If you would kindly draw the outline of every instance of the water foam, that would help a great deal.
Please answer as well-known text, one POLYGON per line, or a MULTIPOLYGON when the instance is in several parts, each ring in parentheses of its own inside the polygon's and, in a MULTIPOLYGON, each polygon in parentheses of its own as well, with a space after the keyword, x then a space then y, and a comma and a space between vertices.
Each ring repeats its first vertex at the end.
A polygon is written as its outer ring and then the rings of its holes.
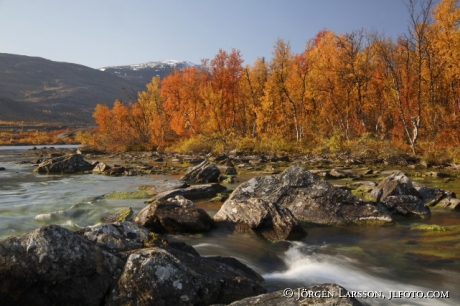
MULTIPOLYGON (((334 283, 342 286, 351 291, 375 291, 382 292, 387 298, 390 296, 389 291, 418 291, 427 292, 434 289, 426 288, 379 277, 371 274, 359 267, 359 263, 344 256, 335 256, 313 252, 304 243, 297 242, 285 252, 283 260, 288 268, 284 271, 264 274, 263 276, 267 282, 288 283, 295 284, 299 287, 305 287, 311 285, 326 283, 334 283)), ((391 304, 406 305, 457 305, 448 300, 422 299, 410 298, 412 299, 394 299, 390 300, 371 299, 361 300, 369 305, 387 305, 391 304)))

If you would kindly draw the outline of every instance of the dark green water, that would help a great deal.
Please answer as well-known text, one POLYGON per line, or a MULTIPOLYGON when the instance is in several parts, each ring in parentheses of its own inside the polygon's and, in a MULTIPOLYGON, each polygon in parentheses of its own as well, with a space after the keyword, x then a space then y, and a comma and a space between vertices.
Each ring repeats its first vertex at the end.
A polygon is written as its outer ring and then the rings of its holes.
MULTIPOLYGON (((207 234, 174 236, 170 237, 192 244, 203 256, 219 255, 236 257, 264 276, 264 285, 271 291, 288 288, 294 288, 329 282, 340 284, 349 290, 382 293, 378 298, 361 299, 365 304, 373 305, 460 305, 460 213, 433 211, 430 220, 403 220, 393 227, 346 227, 342 228, 324 227, 309 228, 307 237, 301 241, 290 244, 284 243, 271 244, 253 234, 230 234, 215 231, 207 234), (432 292, 448 292, 449 298, 436 299, 422 298, 395 298, 389 301, 390 291, 414 292, 425 294, 432 292)), ((154 176, 132 177, 109 177, 97 175, 39 175, 32 172, 33 166, 13 164, 18 158, 19 148, 4 148, 0 148, 0 167, 5 167, 6 171, 0 171, 0 238, 21 234, 46 224, 60 224, 74 230, 100 222, 101 217, 119 208, 131 206, 136 213, 145 206, 143 199, 133 200, 123 200, 105 199, 100 196, 116 191, 136 191, 138 186, 152 184, 166 178, 154 176)), ((458 193, 456 180, 446 183, 417 175, 416 170, 412 170, 411 176, 423 180, 425 184, 452 190, 458 193)), ((196 203, 213 215, 222 204, 203 201, 196 203)), ((250 178, 254 174, 245 174, 240 181, 250 178)), ((350 180, 334 181, 345 185, 350 180)))

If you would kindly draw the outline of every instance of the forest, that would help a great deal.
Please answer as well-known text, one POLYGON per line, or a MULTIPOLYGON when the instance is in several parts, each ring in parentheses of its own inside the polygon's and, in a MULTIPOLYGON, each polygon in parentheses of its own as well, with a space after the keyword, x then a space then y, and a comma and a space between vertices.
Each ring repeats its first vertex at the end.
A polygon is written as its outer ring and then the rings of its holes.
POLYGON ((288 41, 279 38, 274 45, 273 56, 270 60, 259 58, 254 63, 245 66, 241 52, 236 49, 230 51, 220 50, 213 59, 203 60, 200 66, 177 70, 162 80, 156 78, 130 102, 115 101, 113 108, 98 104, 93 115, 98 125, 92 133, 79 133, 81 143, 113 151, 139 150, 150 149, 220 153, 233 149, 249 152, 314 152, 318 154, 360 149, 364 154, 390 154, 394 152, 403 152, 428 158, 449 158, 454 162, 460 162, 460 32, 460 10, 456 0, 422 1, 408 0, 407 4, 408 12, 408 31, 396 39, 363 29, 340 35, 326 28, 306 42, 306 48, 300 53, 293 52, 288 41))

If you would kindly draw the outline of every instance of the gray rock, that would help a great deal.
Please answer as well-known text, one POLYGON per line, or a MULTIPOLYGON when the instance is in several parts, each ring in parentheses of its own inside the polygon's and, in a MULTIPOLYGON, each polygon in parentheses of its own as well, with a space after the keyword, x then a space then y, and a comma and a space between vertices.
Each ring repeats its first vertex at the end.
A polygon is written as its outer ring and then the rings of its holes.
MULTIPOLYGON (((229 304, 229 306, 245 306, 249 305, 272 306, 296 306, 300 305, 319 306, 358 306, 363 304, 353 297, 346 297, 348 292, 345 288, 335 284, 320 284, 322 285, 317 285, 294 289, 292 291, 293 296, 288 299, 285 295, 286 292, 282 290, 261 295, 253 297, 249 297, 239 301, 229 304)), ((289 290, 287 293, 290 294, 289 290)))
POLYGON ((260 278, 254 279, 246 272, 233 265, 228 265, 224 262, 202 257, 192 248, 184 244, 182 248, 170 245, 163 248, 154 247, 137 251, 131 254, 115 288, 111 293, 106 305, 208 305, 216 303, 227 304, 247 297, 263 293, 267 291, 257 283, 260 278))
POLYGON ((181 196, 176 196, 173 198, 168 198, 155 201, 140 211, 138 215, 133 219, 136 223, 151 230, 156 233, 194 233, 209 231, 213 225, 213 222, 211 218, 204 210, 197 207, 190 201, 181 196))
POLYGON ((227 167, 225 171, 225 174, 230 175, 236 175, 237 173, 236 169, 233 167, 227 167))
POLYGON ((436 208, 442 208, 446 210, 456 211, 460 211, 460 199, 454 198, 446 198, 442 200, 436 205, 436 208))
POLYGON ((267 202, 275 203, 289 209, 298 220, 309 223, 327 225, 352 224, 387 224, 392 222, 391 216, 386 212, 380 211, 376 205, 365 203, 360 199, 352 195, 349 191, 335 188, 331 184, 299 166, 293 166, 288 168, 281 174, 253 178, 237 187, 227 201, 245 201, 251 198, 261 199, 267 202))
POLYGON ((202 199, 215 197, 218 193, 226 190, 228 188, 216 183, 211 184, 196 185, 185 188, 176 189, 159 193, 150 200, 148 202, 150 203, 157 200, 162 200, 175 197, 176 196, 182 196, 187 199, 192 200, 202 199))
POLYGON ((369 197, 375 200, 376 202, 383 201, 389 196, 407 195, 411 195, 421 198, 417 191, 414 187, 411 180, 402 172, 396 172, 385 178, 369 193, 369 197))
POLYGON ((455 193, 454 193, 450 191, 446 191, 441 189, 422 186, 417 186, 419 187, 415 187, 415 188, 423 201, 429 206, 434 206, 442 200, 446 198, 456 198, 455 193))
POLYGON ((430 210, 423 200, 415 196, 409 195, 400 195, 398 196, 389 196, 385 198, 385 200, 379 203, 379 206, 383 206, 392 215, 400 215, 406 217, 414 217, 429 218, 431 214, 430 210))
POLYGON ((219 168, 215 165, 212 164, 206 160, 189 170, 187 173, 182 176, 180 180, 192 183, 209 183, 218 182, 218 179, 221 173, 219 168))
POLYGON ((93 173, 102 173, 111 169, 111 167, 102 162, 98 162, 92 170, 93 173))
POLYGON ((64 228, 54 225, 49 225, 23 235, 10 238, 0 241, 0 305, 101 305, 121 274, 124 264, 122 260, 111 254, 84 238, 64 228))
POLYGON ((234 230, 242 232, 252 230, 269 240, 275 241, 285 239, 299 239, 305 236, 306 234, 299 221, 294 216, 289 209, 275 203, 256 198, 251 198, 244 200, 234 200, 226 201, 218 212, 214 215, 213 220, 218 223, 222 223, 226 225, 230 225, 234 230))
POLYGON ((342 178, 358 178, 362 176, 350 170, 346 170, 332 169, 329 173, 329 175, 330 177, 339 179, 342 178))
POLYGON ((149 230, 133 222, 126 221, 122 222, 117 222, 109 224, 90 226, 78 231, 77 234, 96 244, 102 248, 112 253, 113 253, 137 249, 144 247, 144 243, 149 240, 149 230))
POLYGON ((78 172, 89 171, 93 169, 93 167, 90 163, 83 159, 83 156, 79 154, 73 154, 71 155, 67 155, 54 158, 46 160, 39 164, 37 168, 33 171, 40 173, 76 173, 78 172))
POLYGON ((189 186, 186 182, 179 180, 165 180, 165 181, 157 183, 153 185, 145 186, 141 186, 138 188, 146 191, 150 193, 158 193, 156 194, 163 192, 187 187, 189 186))

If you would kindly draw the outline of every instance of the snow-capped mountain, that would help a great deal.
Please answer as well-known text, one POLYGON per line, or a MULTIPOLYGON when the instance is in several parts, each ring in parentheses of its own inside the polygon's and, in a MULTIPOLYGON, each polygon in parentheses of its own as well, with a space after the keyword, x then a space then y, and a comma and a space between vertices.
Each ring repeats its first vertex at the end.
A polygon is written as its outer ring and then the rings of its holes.
POLYGON ((121 77, 132 79, 138 79, 142 80, 146 82, 150 82, 153 77, 158 76, 161 78, 165 77, 175 69, 181 70, 187 67, 194 66, 199 66, 195 64, 187 61, 169 60, 165 60, 161 61, 154 61, 145 63, 128 65, 122 66, 115 66, 105 67, 99 68, 99 70, 120 76, 121 77))

